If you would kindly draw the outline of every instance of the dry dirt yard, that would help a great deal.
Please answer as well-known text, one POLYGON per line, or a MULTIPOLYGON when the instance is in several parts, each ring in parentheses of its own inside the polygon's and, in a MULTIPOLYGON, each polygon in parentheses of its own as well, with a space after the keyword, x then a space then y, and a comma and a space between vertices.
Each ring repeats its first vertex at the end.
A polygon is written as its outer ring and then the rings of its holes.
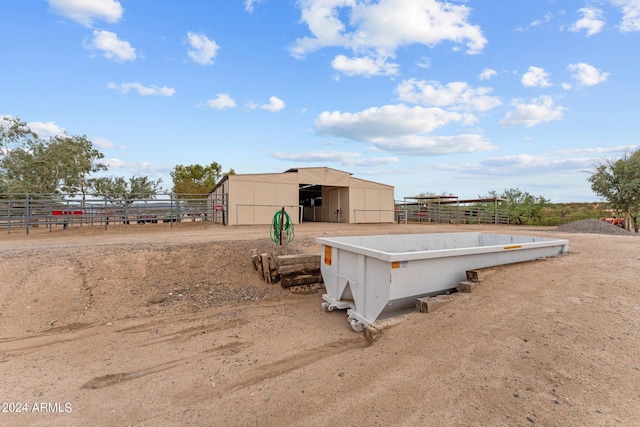
POLYGON ((434 314, 408 313, 370 345, 349 327, 344 311, 324 312, 320 293, 294 294, 262 281, 252 267, 250 249, 272 249, 268 227, 228 227, 199 223, 182 223, 171 228, 166 224, 60 229, 0 234, 0 426, 192 426, 347 425, 374 426, 640 426, 640 237, 566 233, 554 229, 483 226, 303 224, 296 227, 291 253, 321 253, 316 236, 483 231, 569 238, 569 255, 490 270, 472 294, 455 294, 453 301, 434 314))

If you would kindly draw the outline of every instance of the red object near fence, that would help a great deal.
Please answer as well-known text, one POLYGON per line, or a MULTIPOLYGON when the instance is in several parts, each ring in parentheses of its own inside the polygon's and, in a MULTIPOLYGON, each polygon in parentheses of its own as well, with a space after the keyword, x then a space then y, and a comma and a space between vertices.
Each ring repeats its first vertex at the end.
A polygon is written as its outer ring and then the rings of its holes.
POLYGON ((53 216, 72 215, 80 215, 84 214, 82 210, 52 210, 51 213, 53 216))

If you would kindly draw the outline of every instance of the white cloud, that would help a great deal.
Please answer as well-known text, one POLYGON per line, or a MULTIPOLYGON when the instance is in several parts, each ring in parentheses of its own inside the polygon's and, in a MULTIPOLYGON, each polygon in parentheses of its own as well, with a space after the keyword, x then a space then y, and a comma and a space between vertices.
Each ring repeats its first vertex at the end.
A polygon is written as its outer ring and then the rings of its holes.
POLYGON ((94 30, 93 35, 93 39, 91 43, 85 43, 85 48, 93 50, 98 50, 102 51, 103 56, 110 60, 114 60, 118 62, 122 62, 136 59, 136 50, 126 41, 119 40, 116 33, 103 30, 94 30))
POLYGON ((195 62, 202 65, 210 65, 214 63, 214 58, 216 57, 219 46, 215 41, 211 40, 203 34, 199 34, 188 32, 187 35, 189 47, 188 54, 192 59, 195 62))
POLYGON ((221 110, 227 108, 232 108, 236 107, 236 103, 228 94, 222 93, 217 93, 215 99, 208 100, 206 103, 210 108, 217 109, 221 110))
MULTIPOLYGON (((559 152, 554 152, 543 155, 531 155, 527 154, 490 158, 474 164, 443 164, 430 166, 432 169, 446 171, 450 174, 457 173, 462 177, 473 178, 485 177, 494 182, 496 177, 516 177, 521 183, 523 177, 542 177, 557 176, 563 173, 573 176, 577 173, 592 167, 596 159, 588 157, 571 157, 567 154, 559 152)), ((503 184, 507 187, 512 184, 503 184)), ((526 181, 529 185, 532 181, 526 181)))
POLYGON ((374 143, 377 148, 401 154, 422 156, 443 155, 462 153, 468 153, 493 150, 497 148, 484 139, 483 135, 473 134, 459 134, 461 135, 447 136, 411 135, 395 139, 381 140, 374 143))
POLYGON ((473 174, 475 173, 492 176, 518 176, 547 175, 551 173, 557 173, 565 171, 579 171, 592 166, 594 160, 590 158, 567 158, 563 156, 557 158, 552 155, 536 155, 520 154, 522 155, 508 156, 497 158, 493 158, 480 162, 481 167, 476 168, 472 168, 467 172, 473 174))
POLYGON ((508 113, 500 122, 500 126, 519 126, 532 127, 541 123, 562 119, 566 108, 561 106, 555 106, 552 98, 548 96, 542 96, 527 104, 519 101, 514 101, 515 110, 508 113))
POLYGON ((484 68, 479 76, 480 80, 488 80, 497 75, 497 73, 495 70, 487 68, 484 68))
POLYGON ((102 163, 106 164, 110 171, 115 170, 123 171, 128 175, 157 177, 170 172, 172 168, 166 165, 152 163, 144 161, 136 162, 124 161, 116 158, 102 159, 102 163))
POLYGON ((101 149, 108 149, 117 148, 122 149, 125 147, 117 146, 111 140, 101 137, 96 137, 91 139, 92 143, 97 147, 101 149))
POLYGON ((42 122, 36 121, 27 123, 28 128, 38 136, 38 138, 44 139, 48 139, 54 136, 61 136, 65 134, 66 130, 58 125, 52 121, 46 122, 42 122))
POLYGON ((532 27, 534 27, 545 24, 549 22, 553 19, 553 14, 550 13, 546 13, 543 19, 534 20, 530 25, 532 27))
POLYGON ((361 153, 355 152, 334 151, 326 150, 305 153, 285 153, 279 152, 273 153, 273 157, 282 160, 304 163, 321 163, 334 162, 349 166, 376 166, 392 164, 400 160, 395 157, 384 157, 364 158, 361 153))
POLYGON ((285 107, 285 102, 275 96, 271 96, 269 99, 269 103, 267 104, 262 105, 258 108, 265 110, 273 112, 277 112, 281 110, 285 107))
POLYGON ((596 68, 586 63, 576 63, 568 65, 568 69, 573 72, 573 76, 581 85, 586 86, 593 86, 603 82, 607 80, 609 73, 606 72, 602 72, 596 68))
POLYGON ((587 36, 591 36, 600 32, 604 26, 605 22, 602 17, 602 10, 595 7, 586 7, 578 10, 578 13, 582 13, 583 17, 574 23, 569 29, 569 31, 577 32, 582 30, 586 31, 587 36))
POLYGON ((414 134, 428 133, 438 128, 463 119, 462 114, 455 112, 448 112, 439 108, 426 108, 418 106, 410 107, 400 104, 398 105, 387 105, 380 107, 373 107, 358 113, 342 113, 338 111, 321 113, 315 120, 315 127, 320 134, 339 136, 360 141, 371 141, 379 139, 394 138, 414 134))
POLYGON ((125 168, 127 163, 123 161, 115 158, 108 158, 110 159, 105 159, 101 162, 106 165, 111 169, 116 169, 125 168))
POLYGON ((245 11, 250 12, 252 13, 254 9, 254 5, 259 3, 263 0, 245 0, 245 11))
POLYGON ((541 68, 533 66, 530 66, 527 73, 523 74, 521 80, 523 86, 528 87, 547 87, 551 85, 548 79, 548 74, 541 68))
POLYGON ((613 5, 619 7, 624 15, 619 26, 620 30, 625 32, 640 31, 640 0, 610 0, 613 5))
POLYGON ((359 113, 323 112, 317 117, 314 124, 316 131, 322 135, 328 135, 371 143, 378 148, 394 152, 421 155, 430 155, 491 150, 494 147, 479 135, 435 136, 426 135, 436 129, 447 125, 453 122, 463 122, 467 119, 466 115, 455 112, 449 112, 439 108, 425 108, 420 106, 408 107, 400 103, 399 105, 387 105, 377 108, 370 108, 359 113))
POLYGON ((451 82, 443 86, 439 82, 408 79, 399 84, 396 90, 401 101, 411 102, 428 106, 445 107, 450 107, 455 110, 474 111, 487 111, 502 104, 502 102, 496 97, 488 96, 493 89, 486 87, 471 88, 466 82, 451 82))
POLYGON ((341 72, 348 76, 362 75, 367 77, 381 75, 397 75, 398 64, 388 63, 386 58, 358 57, 360 58, 348 58, 343 55, 337 55, 332 62, 332 67, 336 70, 341 72))
POLYGON ((356 75, 358 70, 363 70, 365 75, 373 75, 372 71, 378 70, 382 74, 388 74, 398 66, 394 64, 387 64, 387 58, 394 58, 397 47, 415 44, 421 44, 432 47, 446 41, 466 45, 468 54, 474 54, 482 51, 487 42, 479 26, 469 23, 470 8, 466 6, 440 2, 433 0, 381 0, 377 2, 358 0, 300 0, 301 19, 309 28, 311 36, 297 39, 290 51, 293 56, 302 57, 311 52, 327 47, 341 47, 354 51, 354 57, 350 60, 344 57, 334 59, 334 66, 338 66, 340 71, 348 71, 350 75, 356 75), (367 63, 361 60, 365 57, 371 58, 367 63))
POLYGON ((424 57, 420 59, 416 64, 418 67, 427 69, 428 68, 432 65, 431 64, 430 58, 426 57, 424 57))
POLYGON ((103 20, 109 23, 117 23, 122 17, 124 11, 119 1, 113 0, 48 0, 49 5, 54 13, 64 16, 77 22, 86 27, 91 27, 95 19, 103 20))
POLYGON ((554 17, 555 16, 551 13, 546 13, 542 19, 537 19, 531 22, 528 26, 516 28, 516 31, 526 31, 532 28, 546 24, 550 22, 554 17))
POLYGON ((108 89, 116 90, 122 93, 127 93, 131 90, 137 91, 139 95, 144 96, 171 96, 175 93, 175 89, 164 86, 160 87, 156 86, 145 86, 141 84, 136 82, 132 83, 125 83, 117 84, 112 82, 107 85, 108 89))
POLYGON ((636 145, 623 145, 625 146, 606 147, 584 148, 571 149, 563 150, 558 150, 556 153, 563 155, 593 154, 623 153, 628 152, 632 152, 638 150, 640 146, 636 145))

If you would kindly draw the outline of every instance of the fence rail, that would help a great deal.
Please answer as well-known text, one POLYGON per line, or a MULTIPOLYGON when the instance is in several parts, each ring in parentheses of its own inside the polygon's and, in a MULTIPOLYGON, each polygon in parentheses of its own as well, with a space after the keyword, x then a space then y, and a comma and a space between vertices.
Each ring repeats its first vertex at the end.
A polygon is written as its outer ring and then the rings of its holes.
POLYGON ((509 224, 509 212, 502 210, 498 210, 492 207, 483 207, 448 204, 439 204, 434 203, 419 206, 417 205, 401 205, 397 207, 395 217, 396 222, 427 222, 457 224, 509 224))
POLYGON ((121 200, 111 196, 87 196, 80 198, 67 195, 32 195, 0 194, 0 229, 6 229, 8 234, 15 229, 24 229, 27 235, 33 227, 47 227, 51 232, 55 226, 65 229, 76 226, 104 226, 106 230, 110 224, 146 224, 169 223, 173 225, 184 220, 217 222, 219 205, 210 199, 204 198, 200 195, 188 195, 154 194, 150 198, 121 200))

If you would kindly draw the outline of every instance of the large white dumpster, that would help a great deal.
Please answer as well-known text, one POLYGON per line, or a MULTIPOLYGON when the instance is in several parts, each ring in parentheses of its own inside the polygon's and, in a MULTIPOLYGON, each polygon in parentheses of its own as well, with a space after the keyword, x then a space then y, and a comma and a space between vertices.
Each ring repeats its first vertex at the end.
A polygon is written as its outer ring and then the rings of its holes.
POLYGON ((323 307, 328 311, 335 309, 347 309, 348 318, 354 331, 361 331, 364 325, 372 323, 378 319, 392 316, 414 307, 416 298, 439 294, 456 287, 459 282, 466 280, 466 271, 500 265, 533 260, 568 253, 568 240, 475 232, 460 233, 390 235, 317 238, 317 242, 322 244, 322 255, 321 270, 327 294, 323 295, 323 307))

